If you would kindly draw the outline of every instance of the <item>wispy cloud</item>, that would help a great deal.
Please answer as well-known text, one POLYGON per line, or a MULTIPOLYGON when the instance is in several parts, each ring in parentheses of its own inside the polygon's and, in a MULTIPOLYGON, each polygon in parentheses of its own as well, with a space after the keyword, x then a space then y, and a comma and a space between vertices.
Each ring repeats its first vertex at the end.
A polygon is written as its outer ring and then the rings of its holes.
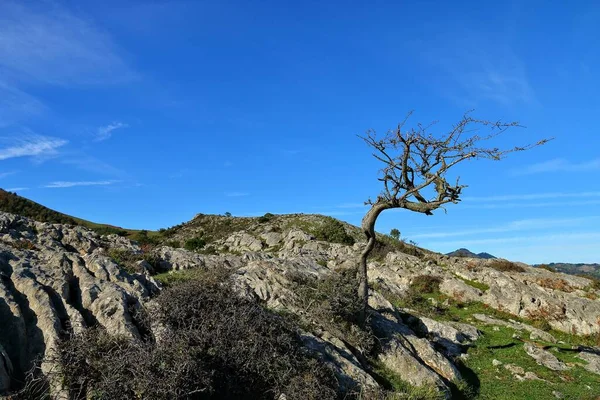
POLYGON ((7 172, 1 172, 0 175, 0 179, 4 178, 8 176, 14 175, 17 172, 15 171, 9 171, 7 172))
POLYGON ((2 160, 19 157, 36 156, 45 156, 49 154, 54 154, 58 148, 68 144, 66 140, 45 136, 33 135, 23 138, 13 140, 14 144, 6 148, 0 149, 0 160, 2 160))
POLYGON ((450 248, 481 245, 502 244, 513 243, 519 245, 523 244, 540 243, 546 243, 553 242, 565 245, 566 240, 581 241, 593 241, 597 242, 600 238, 600 232, 574 232, 576 233, 552 234, 541 235, 537 234, 520 236, 514 236, 498 238, 478 239, 470 239, 447 241, 439 242, 435 242, 435 246, 444 246, 450 248))
POLYGON ((0 66, 5 72, 4 76, 10 76, 13 80, 61 85, 82 84, 98 84, 117 83, 134 79, 136 75, 127 65, 121 56, 118 48, 107 33, 102 31, 86 17, 54 2, 26 2, 5 0, 0 3, 0 66))
POLYGON ((25 191, 30 189, 27 187, 16 187, 14 188, 9 188, 5 189, 6 191, 11 192, 20 192, 25 191))
POLYGON ((514 171, 514 173, 518 175, 529 174, 553 172, 587 172, 600 170, 600 158, 588 161, 578 163, 574 163, 564 159, 558 158, 551 160, 534 164, 528 166, 514 171))
POLYGON ((528 219, 513 221, 509 223, 494 227, 486 228, 480 228, 439 232, 426 233, 411 235, 411 238, 424 239, 446 238, 463 236, 480 235, 490 233, 503 233, 532 230, 537 230, 554 228, 572 226, 578 226, 595 221, 600 220, 600 216, 590 216, 578 218, 552 218, 528 219))
POLYGON ((490 38, 483 37, 472 32, 457 28, 453 31, 458 32, 455 36, 445 38, 446 42, 426 43, 419 43, 423 56, 430 65, 437 69, 437 75, 444 77, 444 83, 450 82, 454 86, 443 88, 444 84, 436 84, 447 92, 448 96, 468 106, 473 106, 482 101, 493 101, 503 105, 526 104, 537 104, 536 96, 528 78, 524 64, 506 41, 497 43, 490 38), (460 42, 460 46, 453 45, 460 42))
POLYGON ((530 194, 523 194, 501 195, 494 196, 472 197, 466 197, 462 199, 466 202, 501 202, 510 201, 533 200, 548 199, 571 198, 583 198, 600 197, 600 191, 587 191, 585 192, 573 192, 569 193, 561 192, 536 193, 530 194))
POLYGON ((110 185, 120 182, 113 180, 105 180, 103 181, 58 181, 52 182, 44 186, 46 188, 68 188, 80 186, 101 186, 110 185))
POLYGON ((224 196, 229 197, 245 197, 250 195, 250 193, 244 192, 229 192, 224 194, 226 195, 224 196))
POLYGON ((112 135, 115 130, 128 127, 128 124, 123 123, 117 121, 105 126, 98 129, 95 141, 103 141, 109 139, 112 135))
POLYGON ((9 126, 18 122, 25 118, 42 114, 46 109, 42 102, 25 92, 7 82, 0 80, 0 128, 9 126))

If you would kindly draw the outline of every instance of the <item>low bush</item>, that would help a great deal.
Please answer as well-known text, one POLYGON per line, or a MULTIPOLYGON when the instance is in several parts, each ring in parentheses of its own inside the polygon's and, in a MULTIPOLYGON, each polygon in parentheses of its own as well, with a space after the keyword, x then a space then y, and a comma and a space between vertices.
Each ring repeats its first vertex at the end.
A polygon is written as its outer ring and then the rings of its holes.
POLYGON ((543 287, 570 293, 576 290, 571 286, 564 279, 556 278, 543 278, 538 281, 539 285, 543 287))
POLYGON ((91 229, 99 235, 109 235, 113 234, 124 237, 128 236, 129 232, 128 231, 121 228, 110 226, 96 226, 91 228, 91 229))
POLYGON ((410 285, 410 289, 417 293, 424 294, 431 294, 439 292, 439 287, 441 283, 441 278, 436 276, 428 275, 420 275, 412 278, 410 285))
POLYGON ((187 250, 192 251, 196 251, 201 249, 205 246, 207 242, 204 238, 200 236, 196 236, 196 237, 189 239, 185 242, 184 247, 187 250))
POLYGON ((263 308, 256 302, 237 296, 219 274, 207 274, 196 279, 163 290, 156 298, 156 305, 151 314, 152 320, 163 327, 160 340, 131 339, 107 334, 103 329, 89 329, 58 343, 58 351, 51 356, 61 366, 51 378, 62 383, 73 400, 94 399, 131 399, 135 398, 152 400, 181 399, 279 399, 283 393, 287 399, 337 399, 337 383, 331 370, 321 362, 307 355, 294 325, 286 319, 263 308))
POLYGON ((355 242, 354 238, 346 232, 345 226, 339 221, 335 219, 330 217, 326 217, 322 224, 315 226, 311 233, 319 240, 328 242, 333 243, 337 243, 349 245, 353 245, 355 242))
POLYGON ((346 269, 332 274, 322 279, 300 274, 290 278, 294 283, 294 291, 297 295, 297 305, 306 311, 305 317, 311 324, 319 326, 344 340, 364 353, 372 353, 375 349, 375 339, 369 328, 362 329, 359 324, 359 319, 362 308, 362 304, 357 295, 358 291, 358 282, 356 278, 356 271, 352 269, 346 269))
POLYGON ((275 215, 271 213, 267 213, 262 216, 258 218, 258 222, 261 223, 265 223, 271 221, 275 216, 275 215))
POLYGON ((495 269, 502 272, 525 272, 526 270, 522 267, 514 263, 507 260, 499 259, 494 259, 487 264, 488 267, 495 269))
POLYGON ((13 248, 20 250, 36 250, 37 248, 33 242, 29 240, 25 239, 20 239, 16 241, 11 243, 13 248))

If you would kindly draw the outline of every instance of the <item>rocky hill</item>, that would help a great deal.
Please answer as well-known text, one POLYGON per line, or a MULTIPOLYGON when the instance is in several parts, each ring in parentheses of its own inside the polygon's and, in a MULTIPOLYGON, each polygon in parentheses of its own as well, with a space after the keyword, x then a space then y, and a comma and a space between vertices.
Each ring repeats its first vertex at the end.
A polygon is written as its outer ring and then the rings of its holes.
POLYGON ((489 253, 483 252, 476 254, 465 248, 461 248, 449 253, 445 254, 452 257, 462 257, 479 258, 488 259, 497 258, 489 253))
POLYGON ((55 398, 232 398, 319 399, 323 398, 404 399, 470 398, 475 399, 596 399, 600 394, 600 283, 591 279, 563 274, 499 259, 460 258, 441 255, 382 236, 368 268, 371 287, 368 326, 360 327, 355 318, 353 269, 363 245, 359 229, 331 218, 315 215, 267 215, 257 218, 198 215, 190 222, 164 230, 142 244, 117 235, 101 235, 84 227, 40 222, 12 214, 0 213, 0 393, 28 399, 49 393, 55 398))
POLYGON ((559 272, 575 275, 588 275, 596 278, 600 278, 600 264, 595 263, 591 264, 579 263, 550 263, 548 264, 544 264, 534 265, 537 267, 541 267, 543 266, 559 272))

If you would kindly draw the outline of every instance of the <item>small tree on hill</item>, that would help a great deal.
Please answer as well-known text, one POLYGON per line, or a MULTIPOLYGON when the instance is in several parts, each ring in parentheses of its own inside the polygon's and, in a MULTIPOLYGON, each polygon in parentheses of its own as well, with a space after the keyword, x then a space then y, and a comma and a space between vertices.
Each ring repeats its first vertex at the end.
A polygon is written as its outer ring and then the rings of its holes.
POLYGON ((454 184, 450 184, 446 174, 449 169, 465 160, 478 159, 500 160, 510 153, 527 150, 546 143, 549 139, 544 139, 534 144, 506 149, 501 149, 494 147, 481 147, 481 143, 502 134, 510 128, 520 126, 517 122, 492 121, 475 119, 468 113, 444 135, 437 137, 429 132, 433 124, 426 126, 419 124, 415 128, 407 129, 404 126, 411 113, 394 129, 379 137, 371 130, 361 137, 374 151, 373 156, 383 164, 379 179, 383 184, 383 190, 374 201, 370 199, 365 203, 371 206, 362 220, 361 226, 367 240, 367 244, 361 255, 358 274, 359 284, 359 296, 363 305, 361 320, 364 324, 368 303, 368 288, 367 265, 368 258, 376 243, 375 224, 378 217, 385 209, 401 208, 433 216, 433 211, 449 203, 457 204, 460 200, 461 192, 465 185, 460 185, 458 177, 454 184), (477 134, 477 128, 485 128, 488 132, 484 135, 477 134))
POLYGON ((391 237, 397 240, 399 240, 400 236, 400 231, 398 229, 394 228, 392 230, 391 228, 390 235, 391 237))

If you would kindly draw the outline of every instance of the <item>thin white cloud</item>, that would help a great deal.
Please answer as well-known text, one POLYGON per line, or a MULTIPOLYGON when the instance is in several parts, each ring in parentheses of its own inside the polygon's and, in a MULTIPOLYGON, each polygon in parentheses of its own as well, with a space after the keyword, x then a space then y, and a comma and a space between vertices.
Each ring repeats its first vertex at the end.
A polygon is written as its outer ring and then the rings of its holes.
POLYGON ((546 218, 518 220, 495 227, 485 228, 468 229, 457 231, 450 231, 426 233, 411 235, 411 238, 423 239, 447 238, 461 236, 479 235, 489 233, 504 233, 521 231, 547 229, 554 228, 572 226, 576 226, 599 220, 600 216, 587 216, 589 217, 571 218, 560 218, 550 219, 546 218))
POLYGON ((69 143, 65 140, 46 136, 33 135, 15 140, 13 145, 2 149, 0 149, 0 160, 2 160, 19 157, 38 156, 45 156, 55 154, 57 149, 69 143))
POLYGON ((0 175, 0 179, 4 178, 8 176, 14 175, 17 172, 15 171, 9 171, 7 172, 1 172, 0 175))
POLYGON ((583 241, 587 242, 600 240, 600 232, 579 232, 575 233, 555 234, 542 235, 536 234, 520 236, 514 236, 498 238, 478 239, 469 239, 448 241, 432 242, 428 242, 427 245, 439 247, 443 246, 449 248, 454 248, 481 245, 514 243, 517 244, 545 243, 554 242, 564 246, 566 241, 583 241))
POLYGON ((25 191, 30 189, 27 187, 16 187, 14 188, 9 188, 5 189, 6 191, 11 192, 20 192, 25 191))
POLYGON ((108 34, 104 32, 89 19, 55 2, 27 2, 4 0, 0 4, 0 69, 14 81, 22 81, 57 85, 118 83, 134 79, 135 75, 122 58, 119 50, 108 34))
POLYGON ((118 121, 105 126, 98 129, 95 141, 103 141, 109 139, 112 135, 114 131, 118 129, 127 128, 128 126, 129 125, 118 121))
POLYGON ((46 109, 42 102, 13 85, 7 82, 0 80, 0 128, 12 125, 26 118, 42 114, 46 109))
POLYGON ((471 204, 466 204, 462 206, 462 208, 487 209, 496 209, 519 208, 539 208, 558 207, 563 208, 567 207, 596 205, 600 204, 600 199, 595 200, 590 200, 572 201, 572 200, 549 202, 535 202, 529 203, 525 202, 513 203, 503 203, 471 204))
POLYGON ((515 174, 519 175, 554 172, 588 172, 600 170, 600 158, 594 159, 589 161, 577 163, 573 163, 561 158, 551 160, 534 164, 514 171, 515 174))
POLYGON ((528 194, 523 194, 501 195, 493 196, 471 197, 466 197, 461 200, 467 202, 494 202, 517 201, 537 200, 546 199, 573 198, 581 198, 600 197, 600 191, 587 191, 585 192, 573 192, 569 193, 563 192, 536 193, 528 194))
POLYGON ((447 92, 447 96, 458 101, 464 105, 473 106, 482 101, 493 101, 503 105, 526 104, 536 104, 537 100, 523 62, 513 50, 507 41, 494 42, 493 38, 485 37, 473 32, 457 27, 454 35, 447 36, 441 41, 434 43, 418 43, 421 52, 426 61, 435 68, 436 75, 442 77, 444 81, 435 83, 437 87, 447 92), (448 81, 453 85, 448 88, 448 81), (453 45, 460 42, 460 46, 453 45))
POLYGON ((229 197, 245 197, 250 195, 249 193, 245 192, 229 192, 224 194, 226 195, 224 196, 229 197))
POLYGON ((101 186, 110 185, 120 182, 113 180, 106 180, 104 181, 58 181, 52 182, 44 186, 46 188, 68 188, 80 186, 101 186))

